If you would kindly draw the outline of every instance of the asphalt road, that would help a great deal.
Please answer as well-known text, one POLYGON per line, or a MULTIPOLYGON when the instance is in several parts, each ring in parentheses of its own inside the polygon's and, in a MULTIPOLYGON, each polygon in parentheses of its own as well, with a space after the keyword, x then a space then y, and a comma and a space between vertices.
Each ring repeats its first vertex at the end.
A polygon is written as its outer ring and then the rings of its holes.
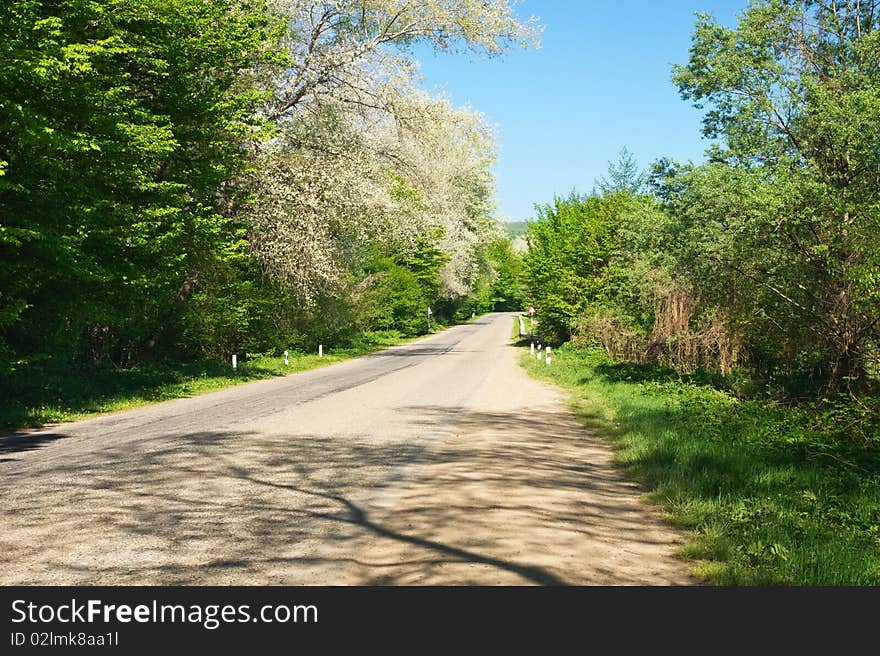
POLYGON ((640 490, 615 471, 606 442, 585 432, 568 411, 557 389, 529 378, 516 363, 518 350, 509 344, 512 314, 493 314, 408 345, 312 371, 0 439, 0 584, 306 585, 311 584, 648 584, 692 584, 687 565, 673 556, 679 536, 659 520, 657 510, 640 501, 640 490))

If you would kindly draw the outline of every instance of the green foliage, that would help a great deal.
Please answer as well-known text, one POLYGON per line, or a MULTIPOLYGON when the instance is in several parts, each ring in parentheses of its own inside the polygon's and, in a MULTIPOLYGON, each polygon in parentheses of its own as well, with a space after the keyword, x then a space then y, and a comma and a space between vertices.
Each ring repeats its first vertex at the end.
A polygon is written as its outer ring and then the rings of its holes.
POLYGON ((463 321, 475 314, 519 309, 522 305, 521 278, 521 260, 513 251, 509 241, 505 239, 498 239, 483 247, 479 253, 480 271, 468 296, 443 296, 441 278, 443 268, 449 261, 449 256, 425 241, 408 248, 400 247, 389 254, 387 250, 377 246, 364 271, 368 288, 355 299, 355 325, 362 330, 382 330, 393 329, 409 336, 430 332, 439 322, 463 321))
POLYGON ((561 198, 539 209, 539 219, 530 226, 525 271, 528 300, 538 308, 542 327, 553 339, 566 339, 573 333, 630 362, 670 362, 683 372, 702 366, 724 371, 747 364, 754 393, 799 401, 870 396, 880 380, 880 171, 880 24, 871 3, 823 3, 792 0, 751 2, 734 27, 724 27, 705 14, 697 19, 688 64, 675 67, 674 79, 685 98, 704 110, 704 135, 714 140, 707 163, 697 166, 659 160, 646 177, 626 150, 597 184, 602 196, 561 198), (654 199, 638 196, 649 181, 654 199))
POLYGON ((436 301, 440 294, 441 289, 440 274, 441 269, 449 260, 449 256, 441 251, 436 247, 426 242, 421 242, 414 248, 405 250, 394 255, 392 259, 396 265, 410 272, 421 294, 422 299, 427 306, 436 301))
POLYGON ((528 249, 523 261, 527 302, 536 307, 542 330, 547 338, 556 341, 567 340, 582 316, 595 307, 604 305, 621 272, 615 260, 620 248, 621 228, 626 212, 641 200, 620 191, 604 196, 584 196, 573 193, 568 198, 556 198, 552 204, 537 207, 538 218, 530 223, 527 235, 528 249))
POLYGON ((241 171, 246 159, 243 146, 260 127, 254 116, 267 93, 247 71, 268 58, 273 26, 265 4, 187 0, 121 2, 76 0, 53 3, 32 0, 16 3, 0 17, 0 147, 5 164, 0 197, 0 257, 5 262, 0 277, 0 335, 19 354, 57 350, 125 364, 140 356, 147 343, 155 343, 184 307, 192 290, 220 267, 237 266, 245 242, 226 210, 237 192, 226 184, 241 171))
POLYGON ((428 331, 430 317, 427 313, 429 306, 417 274, 403 266, 392 264, 385 270, 375 298, 376 306, 374 323, 377 329, 384 330, 395 329, 406 335, 415 335, 428 331))
POLYGON ((619 153, 619 158, 617 162, 609 162, 607 176, 602 176, 597 182, 598 190, 605 195, 620 193, 631 195, 636 195, 644 193, 647 181, 647 175, 640 170, 634 156, 625 146, 619 153))
MULTIPOLYGON (((685 97, 706 108, 704 134, 718 139, 712 154, 713 163, 686 173, 684 180, 668 185, 682 189, 674 204, 674 218, 683 220, 681 244, 694 239, 696 246, 679 261, 699 264, 691 277, 705 279, 707 268, 714 269, 710 284, 716 289, 726 283, 744 293, 731 295, 741 324, 757 317, 756 337, 765 331, 787 369, 809 372, 831 393, 847 389, 858 393, 870 386, 870 366, 876 366, 880 307, 880 252, 876 247, 880 224, 880 77, 880 22, 871 3, 823 3, 779 0, 752 3, 734 28, 723 27, 704 15, 697 22, 688 64, 676 68, 675 80, 685 97)), ((759 343, 758 350, 765 354, 774 347, 759 343)))
POLYGON ((412 336, 428 332, 436 322, 435 314, 441 289, 440 272, 449 257, 426 242, 422 242, 408 249, 401 247, 390 252, 377 246, 365 268, 367 288, 357 298, 354 312, 359 316, 355 324, 362 330, 395 330, 406 336, 412 336))
POLYGON ((523 266, 521 257, 514 252, 511 242, 507 239, 499 239, 489 245, 485 252, 485 256, 492 271, 491 282, 488 286, 485 304, 481 307, 482 311, 513 311, 522 309, 524 291, 522 286, 523 266))

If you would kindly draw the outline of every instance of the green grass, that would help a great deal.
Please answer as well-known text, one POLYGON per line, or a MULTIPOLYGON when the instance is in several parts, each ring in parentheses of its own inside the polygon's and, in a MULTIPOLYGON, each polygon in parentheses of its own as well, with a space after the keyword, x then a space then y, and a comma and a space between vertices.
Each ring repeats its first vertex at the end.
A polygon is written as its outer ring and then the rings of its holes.
POLYGON ((351 348, 325 348, 323 359, 315 353, 290 352, 289 367, 284 364, 283 355, 251 355, 233 371, 230 363, 211 361, 180 363, 163 362, 122 369, 109 367, 88 371, 47 361, 22 364, 0 376, 0 430, 36 427, 80 419, 98 414, 123 410, 172 399, 198 395, 255 380, 284 375, 328 365, 419 338, 404 338, 394 330, 362 336, 351 348))
POLYGON ((880 441, 856 443, 833 438, 806 409, 772 407, 765 403, 741 400, 703 380, 683 379, 665 369, 613 364, 601 352, 575 349, 566 345, 553 351, 553 364, 549 367, 523 354, 522 365, 535 377, 552 381, 571 391, 571 405, 585 425, 610 439, 621 467, 649 490, 648 498, 661 505, 670 521, 686 529, 687 542, 680 555, 695 561, 695 572, 711 583, 726 585, 880 585, 880 441))
POLYGON ((520 328, 519 323, 519 319, 515 318, 511 327, 510 339, 515 341, 519 340, 519 332, 520 328))
MULTIPOLYGON (((536 332, 539 324, 530 317, 523 315, 523 322, 526 333, 532 333, 536 332)), ((520 339, 519 334, 519 319, 515 317, 511 330, 511 339, 515 341, 520 339)))

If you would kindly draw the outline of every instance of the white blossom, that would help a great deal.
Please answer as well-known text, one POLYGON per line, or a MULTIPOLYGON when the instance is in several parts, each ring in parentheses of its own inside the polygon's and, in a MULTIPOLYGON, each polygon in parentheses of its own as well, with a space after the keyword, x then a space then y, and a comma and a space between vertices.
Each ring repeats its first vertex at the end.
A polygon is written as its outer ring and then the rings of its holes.
POLYGON ((289 21, 285 42, 291 63, 278 82, 275 97, 267 112, 278 121, 279 136, 262 146, 255 158, 253 179, 254 199, 243 213, 250 227, 250 240, 266 271, 304 301, 312 300, 318 292, 337 292, 352 284, 351 274, 369 242, 384 241, 403 249, 427 238, 450 257, 441 274, 444 295, 452 297, 468 294, 480 273, 478 255, 481 245, 500 234, 500 226, 492 219, 493 165, 496 147, 495 136, 481 115, 467 108, 453 108, 447 98, 433 98, 417 87, 417 64, 402 48, 419 39, 442 49, 466 48, 492 55, 515 43, 525 45, 538 37, 533 21, 520 23, 507 0, 435 0, 427 3, 396 0, 317 2, 310 0, 276 0, 275 6, 289 21))

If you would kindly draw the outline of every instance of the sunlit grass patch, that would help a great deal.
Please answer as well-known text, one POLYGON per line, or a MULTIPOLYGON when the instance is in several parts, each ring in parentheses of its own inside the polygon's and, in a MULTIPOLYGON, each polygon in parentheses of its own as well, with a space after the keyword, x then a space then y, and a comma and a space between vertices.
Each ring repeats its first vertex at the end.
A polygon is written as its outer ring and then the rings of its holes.
POLYGON ((610 438, 620 467, 646 487, 648 499, 659 504, 670 521, 684 529, 686 541, 680 556, 693 560, 696 572, 711 582, 724 585, 880 585, 880 454, 876 445, 856 444, 835 439, 803 409, 774 407, 753 401, 743 401, 713 385, 696 383, 653 368, 617 367, 599 352, 563 347, 554 351, 552 367, 523 355, 523 365, 532 375, 558 383, 571 391, 571 407, 588 429, 610 438))

